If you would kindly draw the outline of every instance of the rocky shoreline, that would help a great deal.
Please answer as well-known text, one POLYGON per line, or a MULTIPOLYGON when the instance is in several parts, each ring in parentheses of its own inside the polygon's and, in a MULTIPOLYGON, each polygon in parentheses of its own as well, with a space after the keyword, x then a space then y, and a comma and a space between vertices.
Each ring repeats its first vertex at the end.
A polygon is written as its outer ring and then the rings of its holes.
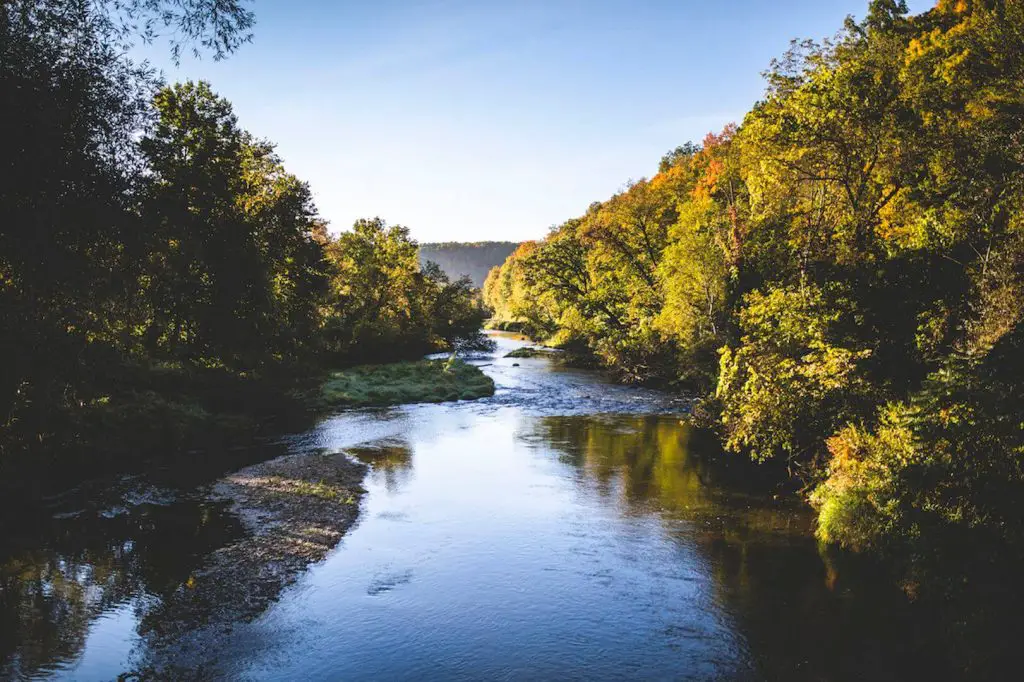
POLYGON ((218 640, 228 635, 237 624, 255 620, 275 602, 283 590, 301 577, 309 566, 324 559, 358 518, 360 502, 365 492, 362 482, 368 467, 344 452, 289 455, 247 467, 221 479, 211 487, 210 499, 226 503, 242 522, 246 532, 241 540, 212 552, 203 567, 146 613, 139 628, 144 642, 135 671, 121 679, 145 679, 188 671, 190 675, 216 676, 218 640))

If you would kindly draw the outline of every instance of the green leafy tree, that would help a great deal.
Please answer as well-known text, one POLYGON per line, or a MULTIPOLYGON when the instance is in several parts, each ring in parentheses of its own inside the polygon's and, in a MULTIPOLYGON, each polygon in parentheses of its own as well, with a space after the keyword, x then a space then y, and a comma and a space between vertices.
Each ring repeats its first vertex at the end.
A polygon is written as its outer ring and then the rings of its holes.
POLYGON ((871 386, 866 379, 863 363, 871 354, 870 350, 854 346, 842 330, 855 322, 848 302, 834 292, 823 292, 811 286, 798 288, 778 288, 764 294, 754 292, 746 296, 739 322, 742 337, 737 349, 725 347, 722 351, 718 398, 723 402, 722 419, 728 447, 748 450, 760 462, 780 456, 797 465, 816 458, 821 437, 873 405, 871 386))
POLYGON ((151 72, 124 57, 126 43, 162 28, 175 30, 175 43, 226 55, 245 39, 253 16, 236 2, 65 0, 11 0, 0 4, 0 95, 4 103, 0 116, 6 133, 0 145, 0 341, 4 364, 0 386, 0 428, 4 433, 0 465, 31 458, 30 451, 76 429, 76 413, 107 394, 110 383, 117 383, 123 358, 139 351, 136 331, 145 321, 138 285, 147 247, 144 230, 138 228, 136 193, 144 178, 144 163, 135 140, 150 120, 149 98, 155 83, 151 72))
POLYGON ((408 229, 401 226, 389 226, 380 218, 357 220, 351 231, 345 232, 327 245, 327 255, 332 268, 329 297, 326 302, 325 342, 328 353, 339 363, 375 361, 414 357, 430 351, 448 350, 476 341, 485 313, 475 298, 468 277, 452 282, 435 264, 420 268, 417 243, 410 238, 408 229))
POLYGON ((154 99, 159 120, 140 144, 153 174, 143 208, 153 236, 146 278, 146 298, 153 306, 147 337, 150 347, 172 358, 239 368, 252 367, 297 349, 318 327, 316 300, 326 286, 326 272, 321 245, 313 238, 317 217, 306 185, 284 171, 270 144, 256 140, 238 127, 231 105, 202 82, 163 88, 154 99))

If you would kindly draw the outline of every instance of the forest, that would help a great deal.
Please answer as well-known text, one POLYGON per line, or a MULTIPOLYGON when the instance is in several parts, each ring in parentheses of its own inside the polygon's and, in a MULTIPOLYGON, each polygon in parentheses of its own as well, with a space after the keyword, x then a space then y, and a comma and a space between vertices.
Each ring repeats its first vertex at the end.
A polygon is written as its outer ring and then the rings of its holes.
POLYGON ((702 396, 694 417, 719 432, 727 450, 784 471, 817 510, 819 539, 856 549, 912 549, 970 541, 1019 555, 1024 539, 1024 425, 1024 319, 1024 3, 1007 0, 940 0, 932 10, 912 17, 901 0, 873 0, 864 20, 849 19, 833 39, 798 41, 766 71, 767 91, 739 123, 668 152, 657 171, 555 228, 542 240, 525 243, 487 277, 483 294, 497 321, 515 323, 537 339, 588 354, 625 381, 660 385, 702 396))
POLYGON ((666 153, 653 177, 635 182, 534 242, 417 245, 406 228, 373 217, 333 234, 315 208, 308 185, 286 170, 272 143, 242 128, 229 103, 206 82, 167 83, 146 65, 127 57, 132 42, 170 39, 169 49, 224 58, 250 38, 254 17, 242 2, 114 2, 110 0, 17 0, 0 5, 0 92, 5 103, 0 192, 0 470, 6 482, 39 481, 41 472, 71 476, 146 453, 182 450, 281 414, 331 370, 476 344, 486 312, 472 289, 484 266, 512 253, 481 282, 494 326, 508 325, 600 363, 622 379, 701 395, 693 418, 717 430, 728 450, 784 471, 818 511, 818 535, 826 542, 857 548, 921 545, 937 537, 971 537, 1023 550, 1024 430, 1018 411, 1024 389, 1022 294, 1024 282, 1024 6, 1006 0, 942 0, 929 12, 912 16, 900 0, 873 0, 863 21, 851 19, 829 41, 798 41, 766 71, 766 94, 739 123, 666 153))
POLYGON ((258 3, 265 32, 257 39, 253 0, 0 0, 0 532, 0 678, 91 679, 1012 679, 1024 656, 1015 636, 1024 598, 1024 0, 937 0, 929 11, 911 15, 904 0, 865 0, 828 40, 797 40, 766 69, 764 91, 747 93, 720 52, 782 51, 790 30, 816 30, 805 3, 748 4, 742 18, 684 3, 471 3, 258 3), (417 243, 410 228, 368 214, 351 225, 327 224, 286 135, 314 108, 337 129, 305 128, 322 168, 349 164, 360 182, 316 190, 377 202, 438 215, 445 233, 488 234, 499 228, 460 223, 457 201, 474 201, 501 218, 509 200, 572 191, 611 169, 609 152, 659 136, 657 172, 596 200, 534 242, 417 243), (713 108, 703 71, 754 104, 740 120, 688 143, 675 126, 713 108), (153 49, 171 58, 235 59, 221 82, 167 78, 138 56, 153 49), (276 145, 245 116, 251 101, 283 109, 276 145), (758 35, 758 47, 727 38, 740 21, 758 35), (687 112, 666 96, 671 87, 697 103, 687 112), (276 74, 308 79, 288 90, 276 74), (334 75, 343 95, 327 98, 334 75), (716 28, 694 36, 694 21, 716 28), (624 39, 616 54, 604 36, 624 39))
POLYGON ((136 41, 166 43, 174 56, 187 49, 214 59, 225 57, 250 38, 254 15, 240 2, 114 2, 110 0, 16 0, 0 4, 0 96, 5 134, 0 142, 0 426, 0 480, 22 491, 40 481, 68 480, 161 451, 178 451, 252 426, 280 413, 327 370, 363 363, 409 359, 478 339, 483 313, 467 278, 450 279, 435 264, 422 267, 408 229, 376 219, 358 220, 350 230, 332 234, 316 211, 308 185, 285 170, 273 144, 242 128, 229 102, 204 82, 166 83, 145 64, 130 61, 127 51, 136 41))
POLYGON ((503 241, 483 241, 481 242, 429 242, 420 244, 420 261, 425 266, 429 263, 434 262, 452 279, 468 276, 474 287, 480 289, 488 272, 493 268, 503 263, 516 248, 519 243, 503 241))

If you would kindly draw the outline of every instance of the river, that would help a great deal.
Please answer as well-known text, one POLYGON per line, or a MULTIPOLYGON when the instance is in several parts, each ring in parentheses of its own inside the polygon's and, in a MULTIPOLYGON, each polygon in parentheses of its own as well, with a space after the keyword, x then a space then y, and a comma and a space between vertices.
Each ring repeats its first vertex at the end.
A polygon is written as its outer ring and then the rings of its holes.
MULTIPOLYGON (((173 678, 342 680, 501 679, 763 679, 944 679, 946 661, 929 617, 863 562, 819 549, 813 537, 813 514, 791 498, 766 493, 716 456, 713 443, 687 425, 684 402, 654 391, 618 386, 594 372, 564 368, 546 358, 510 359, 502 356, 524 342, 499 334, 496 354, 476 360, 497 383, 496 395, 485 400, 337 413, 305 432, 245 457, 346 450, 369 465, 358 522, 324 560, 309 567, 255 616, 243 618, 215 636, 200 635, 173 678)), ((188 474, 126 479, 55 500, 46 517, 0 539, 0 677, 110 681, 147 657, 154 615, 218 547, 239 541, 246 531, 226 506, 209 500, 188 474)))

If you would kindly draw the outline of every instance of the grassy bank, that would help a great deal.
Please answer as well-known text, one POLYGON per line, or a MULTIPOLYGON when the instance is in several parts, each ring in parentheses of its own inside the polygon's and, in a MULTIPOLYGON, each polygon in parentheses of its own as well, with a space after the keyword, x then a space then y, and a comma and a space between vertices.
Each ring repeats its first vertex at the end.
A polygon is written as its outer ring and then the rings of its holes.
POLYGON ((65 490, 84 480, 122 473, 133 473, 172 463, 196 467, 196 456, 217 476, 217 461, 236 469, 238 456, 232 453, 277 434, 307 428, 322 409, 341 406, 390 405, 411 402, 435 402, 476 398, 494 394, 494 383, 477 368, 457 360, 420 361, 358 366, 329 374, 306 367, 257 375, 183 366, 122 365, 112 369, 113 383, 118 390, 67 406, 29 413, 0 435, 0 496, 21 502, 65 490))
POLYGON ((516 349, 506 354, 504 358, 535 358, 539 357, 560 358, 562 354, 558 351, 553 349, 540 347, 529 347, 529 346, 516 349))
POLYGON ((320 402, 325 406, 382 406, 406 403, 439 402, 479 398, 492 395, 495 389, 494 382, 479 369, 460 360, 422 360, 381 365, 366 365, 333 372, 323 385, 320 394, 320 402))

